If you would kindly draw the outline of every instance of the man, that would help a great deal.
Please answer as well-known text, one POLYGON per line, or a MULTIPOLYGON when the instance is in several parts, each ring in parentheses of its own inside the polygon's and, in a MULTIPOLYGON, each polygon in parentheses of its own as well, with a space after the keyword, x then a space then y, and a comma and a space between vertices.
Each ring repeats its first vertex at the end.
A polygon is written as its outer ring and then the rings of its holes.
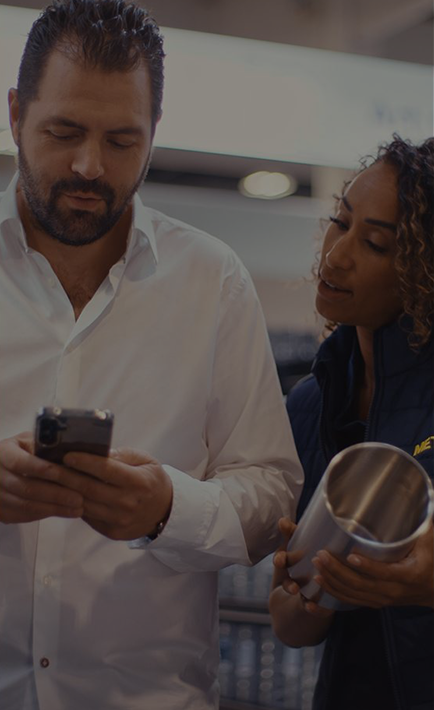
POLYGON ((48 7, 31 29, 21 63, 17 89, 9 92, 11 128, 19 151, 19 172, 0 202, 0 394, 2 403, 0 437, 0 707, 10 710, 204 710, 218 706, 218 653, 217 570, 230 563, 252 563, 275 549, 278 517, 292 515, 302 477, 285 414, 260 309, 248 275, 233 253, 217 240, 143 206, 136 193, 148 167, 155 128, 161 113, 163 49, 158 29, 144 10, 119 0, 71 0, 48 7), (70 453, 60 467, 33 456, 31 431, 36 410, 44 405, 111 409, 115 415, 114 449, 108 458, 70 453))

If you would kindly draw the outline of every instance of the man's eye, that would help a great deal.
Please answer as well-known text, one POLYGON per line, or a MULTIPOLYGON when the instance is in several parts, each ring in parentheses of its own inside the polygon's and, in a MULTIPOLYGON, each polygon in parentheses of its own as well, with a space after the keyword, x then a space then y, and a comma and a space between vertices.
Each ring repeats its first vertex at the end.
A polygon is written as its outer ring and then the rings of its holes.
POLYGON ((60 141, 66 141, 71 140, 77 137, 77 135, 75 134, 58 134, 51 131, 50 133, 53 138, 60 141))
POLYGON ((333 216, 329 216, 329 220, 333 223, 337 225, 340 230, 344 230, 348 229, 348 225, 347 225, 341 220, 333 216))
POLYGON ((131 143, 127 143, 129 144, 122 143, 112 140, 108 142, 113 146, 113 147, 121 149, 126 149, 130 148, 135 144, 131 143))

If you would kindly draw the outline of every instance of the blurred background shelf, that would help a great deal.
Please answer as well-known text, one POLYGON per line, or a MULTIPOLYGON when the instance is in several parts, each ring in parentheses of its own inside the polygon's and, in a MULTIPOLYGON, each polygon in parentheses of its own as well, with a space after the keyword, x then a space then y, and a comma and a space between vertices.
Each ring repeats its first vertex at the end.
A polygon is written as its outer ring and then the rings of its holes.
POLYGON ((221 655, 220 672, 221 699, 220 710, 310 710, 323 646, 298 649, 286 647, 273 634, 268 606, 268 598, 273 568, 271 555, 255 566, 249 568, 236 565, 220 571, 220 651, 221 655))
MULTIPOLYGON (((250 705, 252 704, 247 704, 243 702, 239 702, 231 700, 223 700, 220 704, 220 710, 251 710, 252 707, 258 707, 250 705)), ((268 708, 262 705, 262 710, 273 710, 273 708, 268 708)))

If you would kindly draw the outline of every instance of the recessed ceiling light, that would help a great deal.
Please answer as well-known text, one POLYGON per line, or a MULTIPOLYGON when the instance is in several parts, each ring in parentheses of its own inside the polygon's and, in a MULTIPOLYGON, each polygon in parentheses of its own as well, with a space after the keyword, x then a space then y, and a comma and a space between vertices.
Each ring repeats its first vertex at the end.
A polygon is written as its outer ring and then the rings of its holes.
POLYGON ((264 171, 258 171, 243 178, 239 183, 239 189, 242 194, 247 197, 259 199, 279 199, 294 193, 297 189, 297 181, 291 176, 283 173, 264 171))

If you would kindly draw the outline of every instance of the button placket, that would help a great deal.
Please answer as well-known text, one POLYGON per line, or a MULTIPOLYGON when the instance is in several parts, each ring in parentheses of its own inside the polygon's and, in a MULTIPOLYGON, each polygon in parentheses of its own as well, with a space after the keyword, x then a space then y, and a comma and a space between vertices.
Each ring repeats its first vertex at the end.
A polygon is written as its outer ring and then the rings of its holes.
POLYGON ((39 522, 39 529, 35 563, 35 584, 33 614, 33 652, 35 679, 40 705, 44 707, 45 684, 49 678, 46 674, 48 668, 52 668, 58 655, 59 629, 61 610, 60 585, 59 571, 62 567, 62 563, 66 530, 71 521, 60 518, 49 518, 39 522))
POLYGON ((78 406, 78 399, 79 395, 81 352, 79 347, 75 348, 70 344, 63 352, 58 365, 56 381, 56 390, 53 404, 62 407, 74 407, 78 406))

